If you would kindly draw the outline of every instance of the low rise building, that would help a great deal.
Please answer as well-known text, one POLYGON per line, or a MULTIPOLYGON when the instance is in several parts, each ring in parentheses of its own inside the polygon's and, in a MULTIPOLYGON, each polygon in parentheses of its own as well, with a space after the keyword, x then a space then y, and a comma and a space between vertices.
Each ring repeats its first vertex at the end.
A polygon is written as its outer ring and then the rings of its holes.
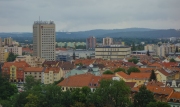
POLYGON ((44 75, 44 72, 45 68, 41 67, 26 67, 24 70, 24 82, 26 82, 25 79, 26 81, 26 76, 33 76, 35 80, 38 80, 42 82, 40 83, 44 83, 44 77, 43 79, 44 75))
POLYGON ((112 45, 108 46, 97 46, 95 49, 95 58, 110 59, 110 60, 117 59, 122 59, 126 57, 129 57, 131 53, 131 48, 126 46, 115 45, 112 45))
POLYGON ((44 84, 51 84, 55 82, 55 81, 59 81, 63 76, 63 74, 62 70, 58 67, 47 67, 44 72, 44 84))
POLYGON ((9 78, 11 82, 23 82, 24 80, 24 70, 26 67, 30 67, 29 64, 28 64, 24 61, 17 61, 19 62, 16 61, 14 62, 5 62, 3 65, 2 69, 2 73, 5 74, 9 75, 9 78))
POLYGON ((133 72, 129 75, 125 74, 127 73, 122 72, 118 72, 114 75, 125 81, 126 82, 136 82, 137 87, 138 85, 142 85, 148 82, 148 81, 150 77, 151 73, 133 73, 133 72))
POLYGON ((16 57, 16 61, 24 61, 28 63, 31 67, 42 67, 42 65, 45 61, 45 59, 43 58, 33 56, 27 55, 23 55, 25 56, 18 56, 16 57))
POLYGON ((15 54, 16 55, 22 55, 22 47, 14 46, 10 47, 6 46, 4 46, 5 50, 6 48, 8 52, 11 52, 15 54))

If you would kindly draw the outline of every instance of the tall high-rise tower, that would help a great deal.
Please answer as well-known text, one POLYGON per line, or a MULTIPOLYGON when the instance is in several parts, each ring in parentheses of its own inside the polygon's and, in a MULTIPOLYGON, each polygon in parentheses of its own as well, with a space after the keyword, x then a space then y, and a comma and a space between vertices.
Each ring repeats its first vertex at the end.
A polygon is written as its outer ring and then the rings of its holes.
POLYGON ((95 49, 96 45, 96 38, 93 36, 92 36, 86 39, 86 49, 95 49))
POLYGON ((54 61, 55 59, 55 41, 56 37, 55 30, 55 25, 53 21, 35 21, 33 25, 33 56, 37 56, 43 58, 45 58, 47 60, 52 61, 50 60, 54 61))
POLYGON ((103 45, 108 46, 113 44, 113 38, 107 37, 105 38, 103 38, 103 45))

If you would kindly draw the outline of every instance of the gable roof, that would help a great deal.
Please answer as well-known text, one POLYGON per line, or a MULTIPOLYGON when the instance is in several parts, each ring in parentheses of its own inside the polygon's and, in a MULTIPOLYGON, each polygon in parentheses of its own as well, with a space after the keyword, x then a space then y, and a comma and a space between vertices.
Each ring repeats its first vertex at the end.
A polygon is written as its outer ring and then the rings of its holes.
POLYGON ((99 77, 101 76, 95 76, 89 73, 85 73, 87 74, 83 74, 71 76, 67 78, 66 78, 61 82, 57 85, 59 86, 74 87, 78 87, 89 86, 90 83, 94 83, 97 84, 101 78, 99 77))

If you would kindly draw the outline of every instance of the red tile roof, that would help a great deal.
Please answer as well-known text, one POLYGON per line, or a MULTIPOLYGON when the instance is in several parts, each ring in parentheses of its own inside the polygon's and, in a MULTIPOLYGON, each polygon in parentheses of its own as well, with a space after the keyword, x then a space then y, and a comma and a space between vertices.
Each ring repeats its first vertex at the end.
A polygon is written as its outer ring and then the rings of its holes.
POLYGON ((42 72, 44 68, 40 67, 26 67, 24 70, 24 72, 42 72))

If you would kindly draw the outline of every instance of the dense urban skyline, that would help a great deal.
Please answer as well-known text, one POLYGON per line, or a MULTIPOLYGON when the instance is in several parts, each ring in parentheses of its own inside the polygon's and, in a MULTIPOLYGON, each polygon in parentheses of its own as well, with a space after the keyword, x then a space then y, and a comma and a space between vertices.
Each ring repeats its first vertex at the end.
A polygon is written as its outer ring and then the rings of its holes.
POLYGON ((51 1, 37 0, 39 1, 33 0, 29 0, 31 1, 25 0, 0 0, 0 32, 32 32, 32 24, 35 20, 39 20, 39 15, 41 18, 41 20, 51 20, 55 21, 57 27, 56 31, 79 31, 95 29, 116 29, 136 27, 142 28, 167 29, 171 28, 178 29, 180 28, 180 16, 179 12, 180 8, 179 6, 180 2, 179 0, 145 0, 147 1, 141 0, 132 1, 130 0, 85 0, 87 1, 81 0, 73 0, 75 1, 67 0, 55 0, 51 1))

